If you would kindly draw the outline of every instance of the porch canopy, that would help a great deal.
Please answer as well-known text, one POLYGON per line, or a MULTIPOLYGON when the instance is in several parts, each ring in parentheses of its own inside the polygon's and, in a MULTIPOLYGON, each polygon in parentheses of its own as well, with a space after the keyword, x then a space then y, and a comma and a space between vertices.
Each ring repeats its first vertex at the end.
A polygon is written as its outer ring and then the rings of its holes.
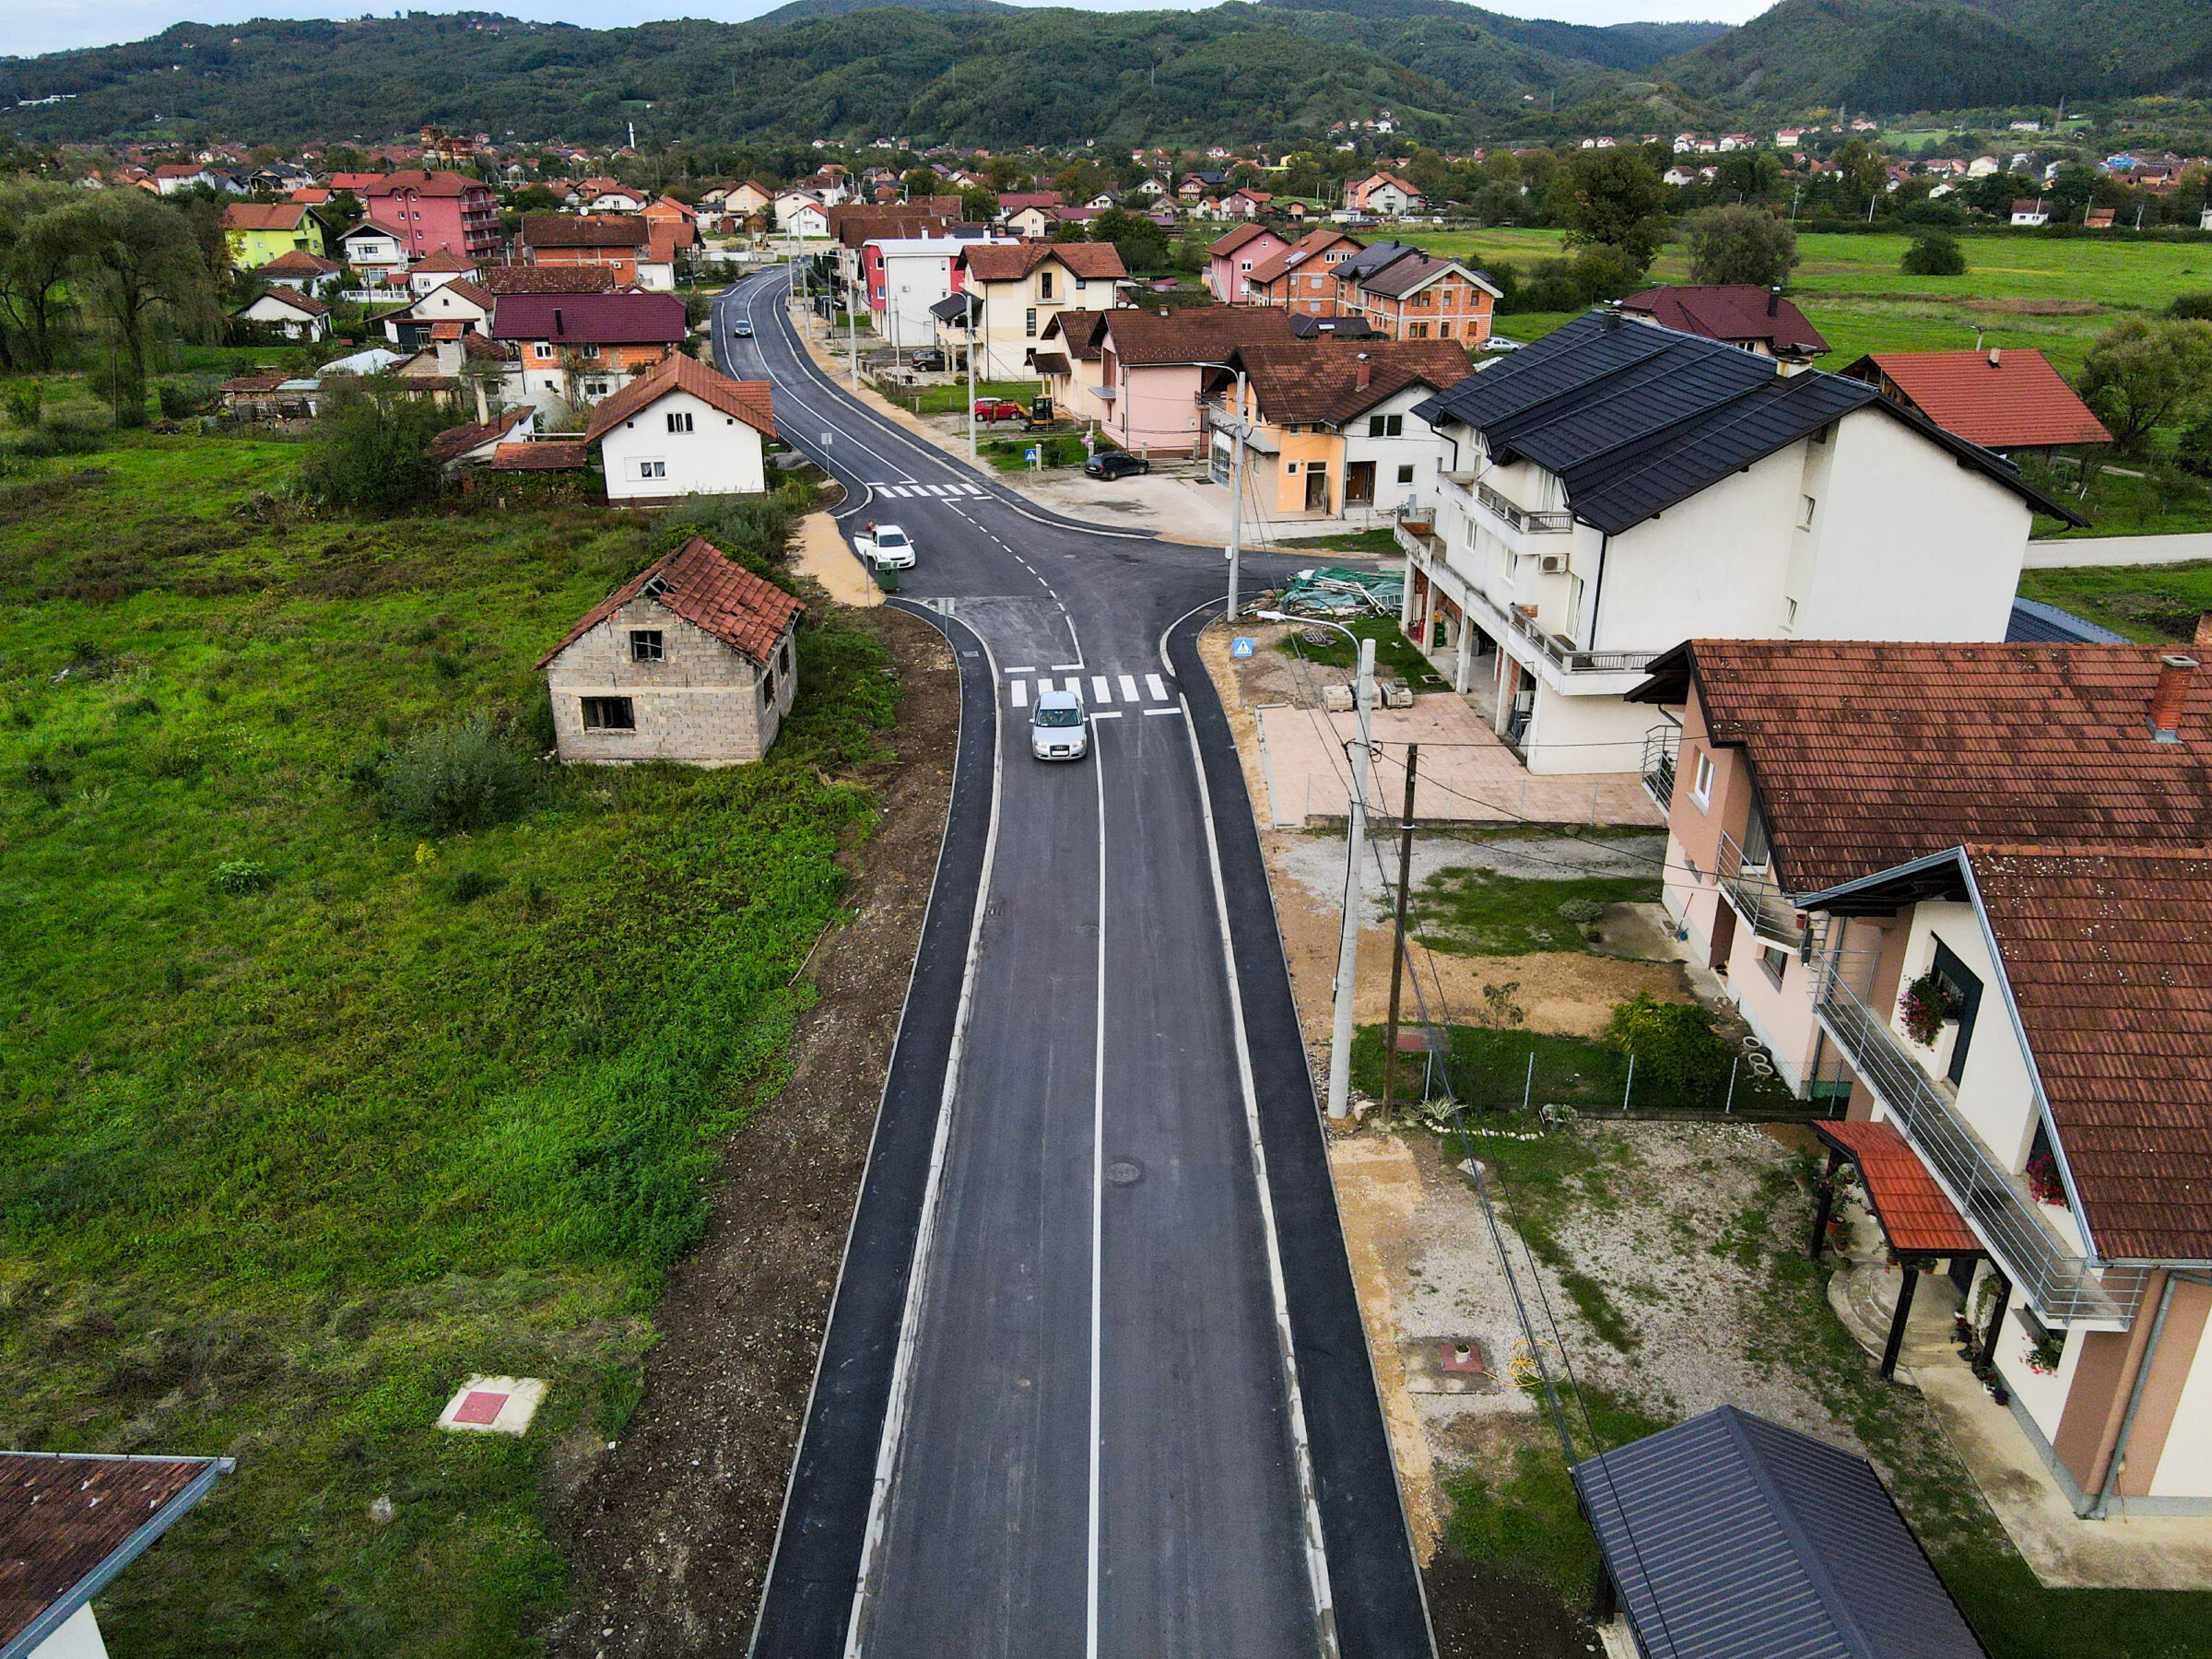
POLYGON ((1580 1463, 1571 1474, 1603 1556, 1606 1595, 1617 1595, 1646 1659, 1983 1659, 1985 1653, 1867 1461, 1727 1405, 1682 1424, 1580 1463))
MULTIPOLYGON (((1888 1247, 1901 1256, 1978 1257, 1985 1253, 1982 1244, 1929 1170, 1892 1122, 1817 1123, 1814 1129, 1830 1147, 1829 1175, 1847 1159, 1856 1165, 1874 1217, 1888 1247)), ((1892 1376, 1910 1316, 1917 1274, 1905 1265, 1880 1369, 1881 1376, 1892 1376)), ((1808 1251, 1811 1260, 1818 1259, 1832 1203, 1831 1187, 1824 1182, 1808 1251)))

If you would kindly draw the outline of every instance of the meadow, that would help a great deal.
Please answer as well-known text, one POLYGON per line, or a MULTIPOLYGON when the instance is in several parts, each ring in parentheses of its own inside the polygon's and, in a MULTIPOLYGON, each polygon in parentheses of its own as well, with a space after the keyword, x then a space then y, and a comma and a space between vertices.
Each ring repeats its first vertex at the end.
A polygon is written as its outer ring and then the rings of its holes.
POLYGON ((534 664, 578 615, 658 552, 666 530, 590 505, 355 521, 321 516, 285 497, 301 446, 247 439, 144 435, 87 455, 9 464, 0 487, 0 948, 11 969, 0 1034, 0 1444, 232 1455, 237 1473, 101 1600, 110 1642, 125 1653, 499 1655, 536 1651, 529 1633, 564 1594, 564 1567, 543 1525, 547 1491, 619 1430, 636 1399, 662 1273, 697 1236, 718 1145, 779 1087, 786 1041, 809 995, 794 971, 841 908, 840 853, 869 831, 873 799, 860 780, 897 708, 887 651, 857 626, 816 619, 802 631, 800 700, 769 761, 731 771, 565 769, 546 759, 550 719, 534 664), (474 716, 514 735, 526 782, 517 809, 469 832, 435 833, 379 811, 379 781, 412 738, 474 716), (432 1419, 468 1372, 547 1377, 548 1400, 527 1440, 440 1433, 432 1419))
MULTIPOLYGON (((1818 366, 1838 370, 1866 351, 2026 347, 2041 348, 2064 373, 2075 373, 2094 338, 2123 315, 2160 312, 2180 294, 2212 290, 2212 242, 2164 243, 1994 236, 1962 238, 1970 270, 1955 278, 1906 276, 1898 266, 1911 239, 1904 235, 1806 232, 1799 239, 1801 263, 1793 275, 1789 293, 1832 347, 1818 366)), ((1563 254, 1559 231, 1503 228, 1468 231, 1409 231, 1404 240, 1477 262, 1511 261, 1524 267, 1563 254)), ((1530 313, 1499 318, 1499 332, 1515 339, 1536 339, 1576 313, 1530 313)), ((1670 242, 1651 269, 1653 284, 1688 281, 1687 250, 1670 242)))

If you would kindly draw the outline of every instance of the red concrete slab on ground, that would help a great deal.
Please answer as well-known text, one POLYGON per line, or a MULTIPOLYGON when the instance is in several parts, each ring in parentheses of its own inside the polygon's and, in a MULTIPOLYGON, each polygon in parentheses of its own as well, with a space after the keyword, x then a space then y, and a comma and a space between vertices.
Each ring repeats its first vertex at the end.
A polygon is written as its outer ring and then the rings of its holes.
POLYGON ((453 1423, 475 1426, 486 1426, 495 1423, 510 1396, 502 1392, 471 1391, 453 1413, 453 1423))

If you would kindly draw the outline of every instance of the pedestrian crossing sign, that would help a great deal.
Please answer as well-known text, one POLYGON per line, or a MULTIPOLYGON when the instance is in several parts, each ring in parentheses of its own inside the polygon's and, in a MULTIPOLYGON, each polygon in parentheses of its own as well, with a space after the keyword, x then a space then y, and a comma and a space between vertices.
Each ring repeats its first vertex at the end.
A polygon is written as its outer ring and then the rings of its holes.
POLYGON ((1249 637, 1237 637, 1232 641, 1231 655, 1236 658, 1250 658, 1253 653, 1253 640, 1249 637))

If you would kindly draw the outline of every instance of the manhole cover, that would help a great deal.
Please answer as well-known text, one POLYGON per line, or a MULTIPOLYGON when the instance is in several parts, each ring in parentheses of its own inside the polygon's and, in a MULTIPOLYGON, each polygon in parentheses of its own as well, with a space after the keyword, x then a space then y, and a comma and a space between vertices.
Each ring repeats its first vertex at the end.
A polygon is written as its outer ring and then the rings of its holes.
POLYGON ((1141 1180, 1143 1172, 1141 1164, 1133 1160, 1123 1159, 1109 1163, 1105 1171, 1108 1182, 1118 1186, 1133 1185, 1141 1180))

